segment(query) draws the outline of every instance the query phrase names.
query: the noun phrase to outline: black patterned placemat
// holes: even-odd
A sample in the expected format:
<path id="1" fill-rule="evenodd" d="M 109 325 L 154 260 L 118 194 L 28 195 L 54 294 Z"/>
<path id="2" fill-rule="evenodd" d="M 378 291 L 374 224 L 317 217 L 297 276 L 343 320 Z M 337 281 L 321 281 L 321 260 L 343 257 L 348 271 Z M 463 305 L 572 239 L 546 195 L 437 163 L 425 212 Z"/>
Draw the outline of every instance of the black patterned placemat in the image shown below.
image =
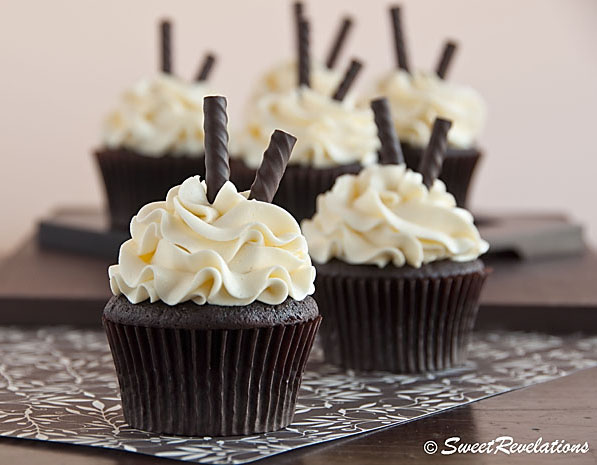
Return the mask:
<path id="1" fill-rule="evenodd" d="M 192 438 L 154 435 L 127 427 L 123 420 L 116 378 L 106 340 L 103 332 L 52 328 L 33 330 L 0 327 L 0 436 L 33 439 L 115 449 L 198 463 L 246 463 L 294 449 L 398 424 L 519 388 L 565 376 L 578 370 L 597 366 L 597 338 L 559 337 L 537 334 L 498 332 L 477 334 L 471 347 L 469 364 L 464 368 L 434 375 L 400 376 L 384 373 L 360 376 L 320 363 L 318 350 L 310 362 L 301 387 L 294 423 L 281 431 L 244 437 L 220 438 Z"/>

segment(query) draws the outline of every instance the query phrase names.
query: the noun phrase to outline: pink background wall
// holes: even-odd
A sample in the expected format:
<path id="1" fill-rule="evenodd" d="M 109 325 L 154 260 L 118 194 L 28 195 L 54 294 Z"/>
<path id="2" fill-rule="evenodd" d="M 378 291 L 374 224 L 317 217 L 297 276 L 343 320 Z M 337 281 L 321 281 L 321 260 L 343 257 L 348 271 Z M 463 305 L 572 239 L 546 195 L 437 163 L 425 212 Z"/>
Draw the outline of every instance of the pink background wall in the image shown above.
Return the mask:
<path id="1" fill-rule="evenodd" d="M 121 91 L 137 79 L 156 70 L 155 24 L 158 17 L 166 14 L 176 22 L 176 71 L 191 78 L 204 51 L 214 48 L 221 58 L 212 77 L 215 85 L 230 98 L 231 126 L 237 126 L 249 87 L 266 67 L 290 55 L 293 41 L 289 29 L 290 3 L 279 0 L 232 1 L 56 0 L 49 2 L 23 0 L 4 4 L 0 18 L 0 60 L 2 71 L 0 90 L 0 195 L 3 205 L 0 252 L 6 252 L 33 230 L 34 221 L 56 205 L 99 205 L 102 201 L 101 185 L 90 152 L 98 143 L 100 122 Z M 418 67 L 434 66 L 442 40 L 447 36 L 457 38 L 462 46 L 449 78 L 472 85 L 485 96 L 490 111 L 488 125 L 480 140 L 487 153 L 472 194 L 474 210 L 561 210 L 587 225 L 587 237 L 597 245 L 595 114 L 597 100 L 597 2 L 590 0 L 403 0 L 411 59 Z M 314 53 L 323 57 L 341 14 L 350 11 L 358 21 L 349 45 L 350 52 L 342 55 L 342 67 L 353 53 L 367 64 L 358 84 L 363 86 L 393 63 L 386 0 L 312 0 L 306 8 L 313 21 Z"/>

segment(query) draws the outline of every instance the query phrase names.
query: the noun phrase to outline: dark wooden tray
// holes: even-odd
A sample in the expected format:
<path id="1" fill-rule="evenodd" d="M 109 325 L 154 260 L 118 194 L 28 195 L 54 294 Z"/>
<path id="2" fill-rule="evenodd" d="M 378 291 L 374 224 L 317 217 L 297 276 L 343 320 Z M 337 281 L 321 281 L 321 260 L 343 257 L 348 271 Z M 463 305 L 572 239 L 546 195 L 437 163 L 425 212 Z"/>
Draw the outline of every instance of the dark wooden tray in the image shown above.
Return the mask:
<path id="1" fill-rule="evenodd" d="M 500 254 L 509 253 L 524 259 L 533 259 L 548 256 L 576 254 L 584 249 L 581 226 L 570 222 L 562 215 L 547 214 L 543 215 L 508 214 L 478 215 L 477 221 L 481 234 L 490 244 L 490 254 Z M 85 208 L 63 208 L 57 210 L 47 218 L 40 221 L 37 235 L 39 243 L 43 248 L 60 250 L 102 257 L 116 260 L 120 244 L 129 237 L 129 231 L 111 230 L 105 214 L 100 210 Z"/>
<path id="2" fill-rule="evenodd" d="M 597 254 L 589 250 L 579 251 L 565 253 L 561 251 L 548 257 L 521 259 L 516 253 L 508 252 L 487 255 L 483 260 L 494 270 L 482 293 L 478 325 L 482 329 L 526 329 L 553 332 L 568 332 L 581 331 L 597 333 Z M 108 283 L 107 267 L 117 259 L 62 251 L 40 247 L 37 238 L 30 238 L 15 253 L 0 263 L 0 324 L 58 324 L 99 325 L 101 312 L 105 303 L 111 295 Z"/>

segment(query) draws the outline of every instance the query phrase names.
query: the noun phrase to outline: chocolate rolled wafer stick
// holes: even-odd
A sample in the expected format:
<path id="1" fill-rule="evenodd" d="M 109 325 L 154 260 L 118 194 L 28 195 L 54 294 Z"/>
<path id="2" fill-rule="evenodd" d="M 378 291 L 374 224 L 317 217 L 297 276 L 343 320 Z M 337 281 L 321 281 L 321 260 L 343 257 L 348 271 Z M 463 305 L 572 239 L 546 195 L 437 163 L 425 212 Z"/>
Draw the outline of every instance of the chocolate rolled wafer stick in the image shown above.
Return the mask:
<path id="1" fill-rule="evenodd" d="M 171 30 L 172 28 L 170 20 L 165 19 L 160 22 L 160 68 L 162 72 L 168 74 L 172 74 L 172 45 Z"/>
<path id="2" fill-rule="evenodd" d="M 446 75 L 453 58 L 454 54 L 457 49 L 457 43 L 453 41 L 446 41 L 443 48 L 441 57 L 436 70 L 437 75 L 442 79 L 444 79 Z"/>
<path id="3" fill-rule="evenodd" d="M 440 174 L 447 147 L 447 134 L 453 122 L 440 118 L 436 118 L 434 123 L 430 140 L 423 154 L 417 171 L 423 175 L 423 182 L 429 189 L 432 185 Z"/>
<path id="4" fill-rule="evenodd" d="M 310 87 L 310 63 L 309 40 L 309 22 L 303 18 L 299 21 L 298 50 L 298 72 L 299 74 L 298 78 L 299 86 L 305 86 Z"/>
<path id="5" fill-rule="evenodd" d="M 249 199 L 253 199 L 265 202 L 272 202 L 284 173 L 291 153 L 297 139 L 293 136 L 280 130 L 275 130 L 271 136 L 269 145 L 264 153 L 262 161 L 250 190 Z"/>
<path id="6" fill-rule="evenodd" d="M 349 32 L 353 24 L 353 20 L 349 17 L 345 17 L 342 22 L 338 31 L 336 35 L 326 62 L 326 67 L 329 69 L 333 69 L 342 48 L 346 41 Z"/>
<path id="7" fill-rule="evenodd" d="M 211 71 L 216 60 L 215 56 L 212 54 L 207 54 L 204 59 L 198 72 L 195 81 L 203 81 L 207 80 Z"/>
<path id="8" fill-rule="evenodd" d="M 207 198 L 210 203 L 214 202 L 218 192 L 229 178 L 228 137 L 227 124 L 228 120 L 226 111 L 227 103 L 226 98 L 221 96 L 206 96 L 204 100 L 203 110 L 204 114 L 204 129 L 205 163 L 206 173 L 205 177 L 207 186 Z"/>
<path id="9" fill-rule="evenodd" d="M 388 101 L 385 97 L 371 101 L 371 108 L 374 113 L 374 117 L 378 132 L 378 136 L 381 143 L 381 147 L 379 151 L 379 164 L 404 164 L 405 161 L 400 143 L 395 129 Z"/>
<path id="10" fill-rule="evenodd" d="M 293 9 L 295 21 L 295 23 L 298 27 L 299 22 L 304 16 L 304 6 L 303 2 L 298 1 L 293 4 Z"/>
<path id="11" fill-rule="evenodd" d="M 396 60 L 398 68 L 402 69 L 407 72 L 409 72 L 408 56 L 407 55 L 403 30 L 401 22 L 401 8 L 397 6 L 390 9 L 391 14 Z"/>
<path id="12" fill-rule="evenodd" d="M 295 45 L 295 49 L 297 56 L 297 67 L 298 65 L 298 60 L 300 45 L 300 23 L 304 18 L 304 5 L 301 1 L 293 3 L 293 17 L 294 31 Z"/>
<path id="13" fill-rule="evenodd" d="M 342 81 L 340 83 L 332 98 L 338 101 L 342 101 L 362 68 L 362 63 L 357 60 L 353 59 L 350 64 L 348 69 L 346 71 Z"/>

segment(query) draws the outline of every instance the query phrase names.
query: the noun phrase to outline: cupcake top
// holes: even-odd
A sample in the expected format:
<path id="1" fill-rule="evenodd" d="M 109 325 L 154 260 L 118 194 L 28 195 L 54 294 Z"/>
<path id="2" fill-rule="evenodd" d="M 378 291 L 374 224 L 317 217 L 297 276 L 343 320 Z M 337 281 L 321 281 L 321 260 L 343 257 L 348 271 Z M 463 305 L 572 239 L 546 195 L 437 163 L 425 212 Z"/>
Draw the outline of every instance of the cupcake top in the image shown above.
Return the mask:
<path id="1" fill-rule="evenodd" d="M 348 97 L 341 101 L 334 100 L 329 96 L 304 86 L 284 93 L 263 95 L 253 106 L 244 131 L 239 135 L 238 146 L 238 154 L 249 167 L 256 168 L 260 164 L 263 153 L 262 149 L 274 129 L 280 128 L 295 135 L 298 141 L 288 163 L 308 165 L 322 168 L 357 162 L 366 165 L 375 162 L 379 145 L 372 113 L 369 109 L 358 109 L 353 101 Z"/>
<path id="2" fill-rule="evenodd" d="M 143 79 L 123 93 L 115 109 L 108 115 L 103 128 L 103 142 L 109 149 L 122 147 L 133 150 L 143 155 L 154 157 L 169 155 L 178 156 L 182 155 L 199 157 L 204 150 L 203 111 L 203 98 L 208 92 L 205 82 L 186 82 L 172 75 L 161 73 L 154 77 Z"/>
<path id="3" fill-rule="evenodd" d="M 271 94 L 284 94 L 289 92 L 298 87 L 298 65 L 297 60 L 291 60 L 279 64 L 270 70 L 259 79 L 252 94 L 252 102 L 259 101 L 260 98 Z M 331 96 L 341 81 L 343 75 L 336 70 L 328 68 L 321 63 L 313 61 L 310 67 L 311 88 L 322 95 Z"/>
<path id="4" fill-rule="evenodd" d="M 208 202 L 206 183 L 195 175 L 170 190 L 165 201 L 151 203 L 143 207 L 131 222 L 131 238 L 121 245 L 118 263 L 109 268 L 110 286 L 115 295 L 124 294 L 132 304 L 149 299 L 151 303 L 160 300 L 169 305 L 190 301 L 200 305 L 207 303 L 215 305 L 232 306 L 246 305 L 258 301 L 273 305 L 282 303 L 289 297 L 299 301 L 313 293 L 315 273 L 308 252 L 306 241 L 295 219 L 283 209 L 270 203 L 248 199 L 249 192 L 239 193 L 231 182 L 224 182 L 213 203 Z"/>
<path id="5" fill-rule="evenodd" d="M 448 143 L 455 148 L 465 149 L 473 146 L 483 127 L 486 116 L 486 109 L 484 101 L 478 92 L 469 87 L 455 84 L 441 78 L 434 72 L 417 71 L 412 73 L 397 68 L 378 82 L 374 94 L 386 96 L 390 103 L 395 127 L 401 141 L 417 147 L 424 147 L 429 139 L 435 118 L 441 117 L 452 121 L 453 125 L 448 137 Z"/>
<path id="6" fill-rule="evenodd" d="M 315 262 L 324 263 L 336 258 L 350 264 L 372 264 L 382 267 L 391 264 L 398 267 L 409 265 L 417 268 L 429 262 L 446 259 L 460 262 L 473 260 L 488 250 L 488 244 L 481 238 L 469 212 L 457 207 L 453 196 L 447 192 L 442 181 L 436 179 L 429 190 L 423 183 L 423 175 L 406 168 L 404 164 L 396 165 L 369 165 L 357 175 L 344 175 L 338 178 L 332 189 L 318 197 L 316 214 L 312 219 L 303 221 L 302 228 L 308 243 L 311 256 Z"/>

